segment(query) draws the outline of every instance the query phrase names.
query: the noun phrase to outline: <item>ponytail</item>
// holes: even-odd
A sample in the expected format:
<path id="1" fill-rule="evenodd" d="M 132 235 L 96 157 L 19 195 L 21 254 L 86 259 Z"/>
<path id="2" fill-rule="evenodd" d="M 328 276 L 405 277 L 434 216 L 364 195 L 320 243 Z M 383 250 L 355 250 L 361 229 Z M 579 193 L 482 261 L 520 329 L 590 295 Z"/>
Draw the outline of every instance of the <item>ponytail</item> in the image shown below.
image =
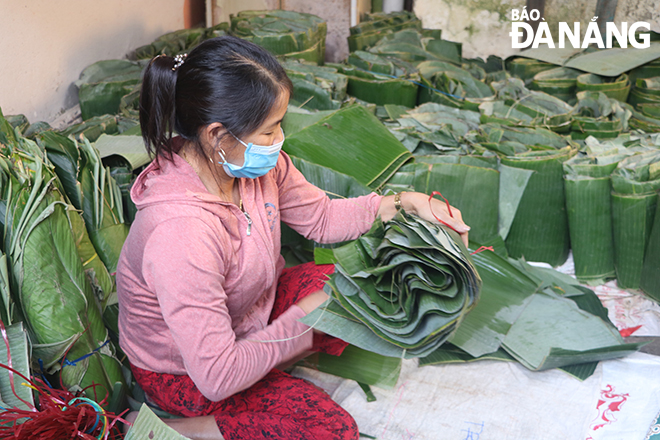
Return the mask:
<path id="1" fill-rule="evenodd" d="M 169 56 L 159 55 L 150 62 L 144 73 L 139 102 L 139 117 L 143 140 L 150 155 L 158 157 L 158 154 L 162 148 L 167 154 L 167 159 L 172 160 L 172 150 L 171 141 L 176 118 L 175 107 L 177 69 L 175 69 L 175 59 Z"/>
<path id="2" fill-rule="evenodd" d="M 263 48 L 251 42 L 230 36 L 221 36 L 204 41 L 190 52 L 184 62 L 168 56 L 159 56 L 153 59 L 145 71 L 140 98 L 140 122 L 143 138 L 149 152 L 158 159 L 162 156 L 171 161 L 175 152 L 172 143 L 173 131 L 194 145 L 199 153 L 203 153 L 199 138 L 200 129 L 215 122 L 221 123 L 225 129 L 240 138 L 254 132 L 268 116 L 282 93 L 293 94 L 293 85 L 276 58 Z"/>

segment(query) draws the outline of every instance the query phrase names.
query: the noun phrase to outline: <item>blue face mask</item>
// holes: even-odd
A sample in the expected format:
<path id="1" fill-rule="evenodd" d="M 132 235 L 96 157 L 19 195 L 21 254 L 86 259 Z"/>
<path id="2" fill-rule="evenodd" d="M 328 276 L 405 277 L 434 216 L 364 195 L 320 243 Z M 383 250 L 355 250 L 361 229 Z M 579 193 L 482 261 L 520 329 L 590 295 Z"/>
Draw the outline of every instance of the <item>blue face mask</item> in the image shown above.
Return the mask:
<path id="1" fill-rule="evenodd" d="M 254 179 L 264 175 L 276 166 L 280 151 L 284 141 L 284 135 L 281 128 L 282 134 L 282 141 L 270 146 L 266 146 L 256 145 L 252 143 L 246 144 L 241 140 L 234 136 L 238 141 L 246 147 L 244 155 L 244 161 L 242 166 L 238 166 L 227 162 L 226 158 L 222 152 L 217 152 L 221 155 L 222 162 L 217 162 L 223 165 L 224 171 L 231 177 Z"/>

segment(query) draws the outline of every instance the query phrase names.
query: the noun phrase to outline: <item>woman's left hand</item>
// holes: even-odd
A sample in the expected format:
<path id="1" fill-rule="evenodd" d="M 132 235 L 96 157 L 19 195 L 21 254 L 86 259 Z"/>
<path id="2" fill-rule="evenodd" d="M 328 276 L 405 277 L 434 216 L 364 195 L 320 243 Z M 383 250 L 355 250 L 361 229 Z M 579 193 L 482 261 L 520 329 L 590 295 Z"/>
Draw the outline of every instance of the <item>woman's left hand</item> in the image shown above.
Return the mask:
<path id="1" fill-rule="evenodd" d="M 440 219 L 459 234 L 466 247 L 468 246 L 468 232 L 471 228 L 462 221 L 461 211 L 451 206 L 451 216 L 445 202 L 437 199 L 431 199 L 429 203 L 429 196 L 423 193 L 411 192 L 402 192 L 400 195 L 401 208 L 407 212 L 415 214 L 424 219 L 436 223 Z M 383 221 L 388 221 L 396 215 L 397 210 L 394 203 L 394 196 L 384 196 L 379 207 L 378 214 Z"/>

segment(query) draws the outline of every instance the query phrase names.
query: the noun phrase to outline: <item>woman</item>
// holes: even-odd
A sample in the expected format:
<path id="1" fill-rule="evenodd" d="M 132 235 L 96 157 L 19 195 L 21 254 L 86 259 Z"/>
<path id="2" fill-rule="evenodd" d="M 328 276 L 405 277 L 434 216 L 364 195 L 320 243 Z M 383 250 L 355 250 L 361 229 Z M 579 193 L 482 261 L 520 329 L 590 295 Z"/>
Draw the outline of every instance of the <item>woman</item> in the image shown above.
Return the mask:
<path id="1" fill-rule="evenodd" d="M 167 422 L 186 437 L 212 439 L 355 439 L 359 435 L 354 420 L 325 394 L 312 385 L 273 368 L 315 349 L 339 355 L 346 343 L 326 336 L 314 335 L 310 328 L 297 321 L 328 299 L 321 286 L 333 267 L 306 265 L 285 271 L 280 251 L 280 220 L 308 238 L 321 242 L 336 242 L 354 239 L 369 229 L 376 216 L 389 221 L 400 207 L 430 220 L 434 217 L 426 194 L 410 193 L 385 197 L 374 194 L 346 200 L 329 200 L 323 192 L 307 182 L 281 148 L 284 138 L 281 125 L 292 91 L 292 83 L 274 57 L 256 45 L 234 37 L 219 37 L 201 43 L 187 58 L 155 57 L 145 71 L 140 101 L 140 121 L 144 140 L 155 159 L 136 180 L 131 195 L 139 210 L 121 254 L 117 274 L 119 302 L 120 345 L 129 358 L 135 378 L 150 400 L 169 412 L 185 417 Z M 433 212 L 467 237 L 467 230 L 458 213 L 451 219 L 442 203 L 433 201 Z M 180 136 L 172 139 L 172 129 Z"/>

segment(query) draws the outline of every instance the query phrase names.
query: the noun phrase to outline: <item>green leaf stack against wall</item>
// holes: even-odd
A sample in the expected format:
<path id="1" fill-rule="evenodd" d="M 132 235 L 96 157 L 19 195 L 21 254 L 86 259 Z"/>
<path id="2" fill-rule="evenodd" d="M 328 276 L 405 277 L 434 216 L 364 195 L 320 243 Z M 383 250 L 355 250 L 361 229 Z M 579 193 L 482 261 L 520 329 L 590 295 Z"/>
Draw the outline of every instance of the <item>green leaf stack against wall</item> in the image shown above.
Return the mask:
<path id="1" fill-rule="evenodd" d="M 660 189 L 660 150 L 655 150 L 629 157 L 621 161 L 612 175 L 612 216 L 615 257 L 615 264 L 618 285 L 622 288 L 639 289 L 646 248 L 651 232 L 658 200 L 657 194 Z"/>
<path id="2" fill-rule="evenodd" d="M 628 102 L 639 109 L 641 104 L 660 104 L 660 76 L 643 79 L 637 79 L 635 88 L 631 92 Z"/>
<path id="3" fill-rule="evenodd" d="M 563 67 L 557 67 L 537 73 L 534 77 L 530 87 L 536 90 L 544 92 L 549 94 L 566 102 L 575 102 L 575 93 L 577 86 L 577 79 L 583 73 L 577 70 Z"/>
<path id="4" fill-rule="evenodd" d="M 308 109 L 325 110 L 332 110 L 339 109 L 343 101 L 346 97 L 348 82 L 348 78 L 344 75 L 338 72 L 336 68 L 308 64 L 295 61 L 284 61 L 282 64 L 293 83 L 294 91 L 290 101 L 290 105 L 303 106 Z"/>

